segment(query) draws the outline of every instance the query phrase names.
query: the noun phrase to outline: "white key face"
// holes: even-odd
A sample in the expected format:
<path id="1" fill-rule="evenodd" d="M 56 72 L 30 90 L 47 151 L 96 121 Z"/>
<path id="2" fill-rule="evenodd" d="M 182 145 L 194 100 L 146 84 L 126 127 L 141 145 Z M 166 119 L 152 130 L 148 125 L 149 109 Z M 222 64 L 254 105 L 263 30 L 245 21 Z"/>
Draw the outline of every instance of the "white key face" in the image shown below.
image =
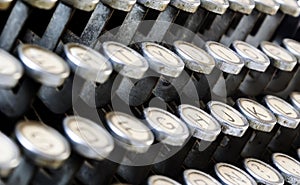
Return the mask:
<path id="1" fill-rule="evenodd" d="M 152 55 L 153 58 L 156 58 L 156 60 L 160 61 L 166 65 L 176 66 L 180 63 L 176 57 L 168 50 L 164 48 L 157 47 L 156 45 L 147 45 L 146 48 L 150 55 Z"/>
<path id="2" fill-rule="evenodd" d="M 255 0 L 255 2 L 259 2 L 260 4 L 264 4 L 270 7 L 274 7 L 276 5 L 274 1 L 275 0 Z"/>
<path id="3" fill-rule="evenodd" d="M 229 166 L 221 165 L 223 166 L 219 166 L 217 170 L 218 170 L 218 172 L 222 177 L 223 178 L 231 184 L 236 185 L 253 185 L 252 181 L 243 173 L 239 170 L 235 169 L 230 166 Z"/>
<path id="4" fill-rule="evenodd" d="M 180 185 L 180 184 L 173 180 L 168 178 L 168 177 L 157 175 L 153 175 L 155 176 L 151 176 L 148 180 L 148 184 L 151 185 Z"/>
<path id="5" fill-rule="evenodd" d="M 37 66 L 43 70 L 49 73 L 55 74 L 59 74 L 65 72 L 66 70 L 65 66 L 60 58 L 54 54 L 49 52 L 46 52 L 37 48 L 31 47 L 25 47 L 23 51 L 23 55 L 24 55 L 30 60 Z"/>
<path id="6" fill-rule="evenodd" d="M 182 43 L 178 45 L 180 50 L 191 59 L 197 62 L 197 63 L 204 64 L 210 64 L 212 63 L 210 58 L 206 55 L 208 54 L 204 54 L 205 51 L 197 49 L 196 47 L 188 44 Z"/>
<path id="7" fill-rule="evenodd" d="M 20 131 L 23 136 L 30 144 L 33 148 L 35 150 L 39 153 L 49 155 L 54 157 L 58 156 L 62 154 L 66 151 L 66 147 L 64 142 L 58 137 L 48 130 L 48 128 L 41 125 L 42 126 L 32 125 L 27 125 L 22 127 Z"/>
<path id="8" fill-rule="evenodd" d="M 213 1 L 223 5 L 224 4 L 226 4 L 224 0 L 213 0 Z"/>
<path id="9" fill-rule="evenodd" d="M 207 175 L 204 175 L 193 170 L 192 172 L 188 173 L 187 177 L 188 181 L 188 184 L 191 185 L 220 185 L 220 183 L 218 183 L 218 182 Z"/>
<path id="10" fill-rule="evenodd" d="M 148 114 L 148 118 L 155 124 L 154 127 L 160 130 L 161 130 L 165 133 L 167 133 L 173 135 L 182 135 L 182 134 L 187 132 L 187 127 L 181 122 L 180 122 L 172 117 L 170 114 L 167 114 L 158 110 L 153 110 Z"/>
<path id="11" fill-rule="evenodd" d="M 290 107 L 286 102 L 280 100 L 280 99 L 271 98 L 269 99 L 268 100 L 271 106 L 275 108 L 273 109 L 276 109 L 278 113 L 280 113 L 285 116 L 292 118 L 297 118 L 298 116 L 298 115 L 295 111 L 295 110 Z"/>
<path id="12" fill-rule="evenodd" d="M 287 172 L 289 172 L 289 175 L 296 176 L 296 177 L 300 177 L 300 163 L 294 159 L 289 158 L 284 155 L 277 155 L 274 157 L 274 161 L 276 161 L 277 165 L 278 166 L 279 166 L 285 170 Z"/>
<path id="13" fill-rule="evenodd" d="M 124 137 L 126 137 L 126 139 L 140 141 L 148 143 L 148 142 L 153 140 L 154 137 L 151 132 L 145 125 L 135 118 L 132 117 L 128 115 L 119 113 L 116 113 L 114 114 L 108 118 L 113 124 L 116 129 L 112 131 L 116 132 L 115 133 Z"/>
<path id="14" fill-rule="evenodd" d="M 233 111 L 234 109 L 228 106 L 226 106 L 219 104 L 213 104 L 211 108 L 211 112 L 214 112 L 218 117 L 215 118 L 217 119 L 221 119 L 219 120 L 220 122 L 224 121 L 229 123 L 233 125 L 239 126 L 243 126 L 245 125 L 244 121 L 241 117 L 241 116 L 236 113 L 236 111 Z"/>
<path id="15" fill-rule="evenodd" d="M 292 62 L 294 61 L 292 56 L 285 50 L 281 48 L 278 46 L 267 44 L 263 46 L 265 47 L 265 49 L 272 54 L 275 58 L 279 58 L 288 62 Z"/>
<path id="16" fill-rule="evenodd" d="M 200 129 L 207 130 L 217 130 L 221 127 L 214 121 L 213 121 L 211 117 L 210 117 L 206 114 L 201 111 L 201 112 L 194 108 L 190 107 L 185 107 L 187 108 L 183 108 L 182 111 L 183 116 L 189 120 L 192 125 L 194 125 L 194 127 L 199 127 Z"/>
<path id="17" fill-rule="evenodd" d="M 110 140 L 105 135 L 100 132 L 99 133 L 99 129 L 95 128 L 88 124 L 80 120 L 73 120 L 69 122 L 68 122 L 67 126 L 78 138 L 89 146 L 93 148 L 102 148 L 110 144 Z"/>
<path id="18" fill-rule="evenodd" d="M 288 46 L 292 48 L 294 50 L 299 52 L 300 55 L 300 43 L 299 42 L 291 41 L 289 43 L 288 41 Z"/>
<path id="19" fill-rule="evenodd" d="M 240 63 L 240 59 L 239 58 L 234 52 L 227 48 L 221 45 L 215 44 L 210 44 L 209 46 L 211 51 L 215 53 L 216 55 L 229 62 L 234 63 Z"/>
<path id="20" fill-rule="evenodd" d="M 94 53 L 89 51 L 84 48 L 77 46 L 72 46 L 70 49 L 71 54 L 85 66 L 92 69 L 100 70 L 104 70 L 110 67 L 109 65 L 100 54 L 98 55 L 94 54 Z"/>
<path id="21" fill-rule="evenodd" d="M 257 61 L 261 63 L 268 63 L 268 61 L 266 61 L 265 57 L 259 52 L 258 52 L 254 49 L 251 47 L 249 47 L 245 44 L 240 42 L 236 44 L 236 47 L 244 54 L 249 57 L 253 60 Z"/>
<path id="22" fill-rule="evenodd" d="M 243 108 L 245 110 L 254 117 L 261 120 L 267 121 L 271 121 L 273 118 L 267 110 L 267 109 L 262 106 L 259 104 L 253 103 L 252 101 L 244 100 L 242 102 L 241 100 L 241 105 Z"/>
<path id="23" fill-rule="evenodd" d="M 143 66 L 144 64 L 143 58 L 141 58 L 136 55 L 138 53 L 132 53 L 134 52 L 130 49 L 121 45 L 113 44 L 115 43 L 109 43 L 107 47 L 107 52 L 109 52 L 111 56 L 110 55 L 111 59 L 118 63 L 125 64 L 123 65 L 138 66 Z"/>
<path id="24" fill-rule="evenodd" d="M 0 169 L 4 167 L 8 167 L 6 165 L 12 162 L 13 161 L 18 162 L 17 160 L 19 156 L 19 151 L 17 147 L 11 142 L 9 142 L 8 138 L 6 136 L 2 136 L 1 132 L 0 135 L 0 141 L 1 145 L 0 150 Z"/>
<path id="25" fill-rule="evenodd" d="M 248 160 L 246 164 L 248 169 L 257 176 L 263 179 L 268 182 L 275 183 L 281 181 L 280 177 L 279 177 L 274 168 L 271 167 L 266 165 L 266 164 L 260 162 L 256 160 Z"/>
<path id="26" fill-rule="evenodd" d="M 3 53 L 2 53 L 0 49 L 0 73 L 6 75 L 13 75 L 16 71 L 17 73 L 17 67 L 14 62 L 12 62 L 10 57 L 8 57 Z"/>

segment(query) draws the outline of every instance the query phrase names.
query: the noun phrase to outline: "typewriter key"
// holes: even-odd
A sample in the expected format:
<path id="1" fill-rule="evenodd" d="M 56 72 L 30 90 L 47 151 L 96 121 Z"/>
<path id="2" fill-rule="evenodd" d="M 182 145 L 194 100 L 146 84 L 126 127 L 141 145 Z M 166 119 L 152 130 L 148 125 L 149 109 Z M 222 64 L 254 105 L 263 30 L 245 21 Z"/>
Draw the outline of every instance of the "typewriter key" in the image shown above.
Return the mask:
<path id="1" fill-rule="evenodd" d="M 243 93 L 249 95 L 255 95 L 261 92 L 267 84 L 269 82 L 267 78 L 261 77 L 263 76 L 263 72 L 265 72 L 270 64 L 270 61 L 268 57 L 262 52 L 248 43 L 241 41 L 234 41 L 232 45 L 234 51 L 236 51 L 244 61 L 246 67 L 250 70 L 247 70 L 245 77 L 239 87 L 239 90 Z"/>
<path id="2" fill-rule="evenodd" d="M 0 177 L 4 178 L 8 177 L 8 176 L 12 171 L 14 169 L 20 164 L 21 158 L 19 149 L 17 145 L 9 138 L 1 132 L 0 133 L 0 145 L 1 143 L 0 151 L 1 155 L 0 156 Z"/>
<path id="3" fill-rule="evenodd" d="M 34 178 L 35 174 L 42 173 L 49 173 L 48 178 L 50 174 L 55 176 L 56 173 L 62 175 L 58 172 L 63 168 L 64 163 L 66 162 L 70 155 L 70 147 L 68 143 L 57 131 L 50 127 L 45 125 L 41 122 L 29 121 L 23 121 L 18 123 L 15 131 L 16 139 L 23 149 L 25 156 L 18 168 L 14 171 L 8 180 L 8 184 L 16 184 L 25 185 L 30 183 L 33 184 L 35 183 Z"/>
<path id="4" fill-rule="evenodd" d="M 60 57 L 54 53 L 39 46 L 27 44 L 23 44 L 18 47 L 18 54 L 26 69 L 26 74 L 30 77 L 35 81 L 30 83 L 31 88 L 29 91 L 33 92 L 36 91 L 39 98 L 32 104 L 36 104 L 39 102 L 51 112 L 60 114 L 64 113 L 71 107 L 72 101 L 70 94 L 72 86 L 72 81 L 70 75 L 70 69 L 67 63 Z M 37 109 L 42 116 L 41 109 Z"/>
<path id="5" fill-rule="evenodd" d="M 1 60 L 0 67 L 0 87 L 5 88 L 12 88 L 16 86 L 23 74 L 23 68 L 20 62 L 14 57 L 10 54 L 4 50 L 0 49 L 0 62 Z"/>
<path id="6" fill-rule="evenodd" d="M 106 58 L 99 53 L 92 49 L 80 44 L 74 43 L 69 43 L 64 46 L 64 50 L 67 60 L 69 63 L 73 71 L 84 79 L 98 83 L 104 83 L 109 77 L 112 72 L 112 66 L 110 62 L 108 62 Z"/>
<path id="7" fill-rule="evenodd" d="M 149 107 L 144 109 L 144 113 L 147 123 L 154 133 L 156 140 L 160 145 L 159 151 L 157 151 L 157 155 L 154 162 L 153 169 L 156 173 L 165 175 L 169 177 L 176 178 L 182 171 L 181 166 L 184 158 L 185 152 L 184 152 L 183 156 L 180 150 L 184 149 L 184 143 L 185 145 L 189 136 L 189 131 L 187 126 L 178 118 L 174 115 L 162 109 L 157 108 L 153 107 Z"/>
<path id="8" fill-rule="evenodd" d="M 214 152 L 211 156 L 211 159 L 206 160 L 211 160 L 210 163 L 220 162 L 224 162 L 235 163 L 239 160 L 241 152 L 244 146 L 245 142 L 241 138 L 245 133 L 249 126 L 249 124 L 247 120 L 242 114 L 232 107 L 224 103 L 219 102 L 215 101 L 211 101 L 207 105 L 211 115 L 218 121 L 221 126 L 222 132 L 218 137 L 216 141 L 216 148 Z"/>
<path id="9" fill-rule="evenodd" d="M 255 8 L 261 12 L 267 14 L 271 15 L 275 15 L 277 12 L 280 6 L 278 3 L 273 0 L 255 0 L 255 4 L 256 4 Z"/>
<path id="10" fill-rule="evenodd" d="M 183 175 L 184 177 L 184 184 L 187 185 L 199 185 L 197 184 L 221 185 L 221 183 L 219 182 L 211 176 L 203 172 L 197 170 L 189 169 L 187 170 L 185 170 Z"/>
<path id="11" fill-rule="evenodd" d="M 150 77 L 154 77 L 157 81 L 157 83 L 152 91 L 153 97 L 160 97 L 163 101 L 168 102 L 173 102 L 179 99 L 179 95 L 182 91 L 189 79 L 188 75 L 182 72 L 184 68 L 184 62 L 174 53 L 168 49 L 160 45 L 153 43 L 149 42 L 145 42 L 141 44 L 141 51 L 143 55 L 147 60 L 149 64 L 150 69 L 147 74 Z M 150 78 L 149 79 L 150 82 Z"/>
<path id="12" fill-rule="evenodd" d="M 245 14 L 251 14 L 251 13 L 255 6 L 255 4 L 254 0 L 240 1 L 242 0 L 229 0 L 230 4 L 230 9 L 232 9 L 234 11 L 239 12 Z"/>
<path id="13" fill-rule="evenodd" d="M 50 9 L 54 7 L 57 1 L 58 0 L 22 0 L 25 2 L 31 5 L 32 6 L 42 9 L 46 9 L 46 10 Z"/>
<path id="14" fill-rule="evenodd" d="M 86 11 L 90 11 L 94 10 L 96 6 L 99 2 L 99 0 L 87 0 L 83 1 L 79 0 L 62 0 L 62 2 L 66 3 L 80 10 Z"/>
<path id="15" fill-rule="evenodd" d="M 278 130 L 275 136 L 271 142 L 269 143 L 268 148 L 273 152 L 288 152 L 288 151 L 291 146 L 291 145 L 297 136 L 299 131 L 299 128 L 297 128 L 299 124 L 300 119 L 300 115 L 298 111 L 291 105 L 282 99 L 275 96 L 268 95 L 264 97 L 264 102 L 271 111 L 273 112 L 277 119 L 277 124 L 278 122 L 277 128 L 273 128 L 277 130 Z"/>
<path id="16" fill-rule="evenodd" d="M 220 133 L 221 131 L 221 127 L 219 123 L 210 115 L 202 110 L 193 106 L 188 105 L 184 104 L 185 105 L 180 105 L 178 109 L 180 117 L 188 126 L 192 135 L 192 137 L 188 142 L 185 147 L 190 146 L 188 149 L 188 154 L 185 159 L 184 164 L 187 168 L 200 169 L 206 169 L 211 156 L 215 149 L 217 145 L 215 141 Z"/>
<path id="17" fill-rule="evenodd" d="M 111 98 L 111 93 L 109 88 L 112 84 L 113 79 L 109 79 L 113 69 L 111 63 L 102 55 L 96 51 L 90 48 L 80 44 L 73 43 L 69 43 L 64 46 L 64 58 L 68 61 L 75 76 L 73 78 L 75 86 L 73 88 L 73 95 L 77 95 L 89 106 L 94 107 L 94 103 L 98 108 L 98 106 L 108 104 Z M 73 100 L 77 99 L 77 97 L 73 97 Z"/>
<path id="18" fill-rule="evenodd" d="M 219 14 L 224 14 L 229 6 L 229 2 L 226 0 L 213 0 L 215 1 L 208 0 L 205 0 L 201 1 L 201 7 L 202 7 L 207 10 L 214 13 Z"/>
<path id="19" fill-rule="evenodd" d="M 11 4 L 13 1 L 14 0 L 1 0 L 0 3 L 0 10 L 4 10 L 8 9 Z"/>
<path id="20" fill-rule="evenodd" d="M 213 92 L 223 98 L 229 96 L 234 93 L 236 89 L 237 89 L 245 75 L 245 73 L 242 69 L 244 65 L 244 61 L 235 52 L 224 45 L 216 42 L 210 41 L 206 43 L 205 47 L 207 52 L 211 55 L 212 55 L 216 62 L 216 66 L 219 70 L 214 71 L 218 74 L 220 80 L 223 80 L 222 76 L 224 76 L 225 80 L 226 81 L 222 83 L 221 81 L 217 82 L 216 83 L 213 88 Z M 226 89 L 225 93 L 224 89 Z"/>
<path id="21" fill-rule="evenodd" d="M 194 92 L 190 92 L 189 84 L 187 84 L 183 90 L 184 95 L 190 98 L 186 98 L 187 100 L 192 99 L 196 100 L 200 99 L 203 101 L 208 101 L 211 99 L 210 94 L 210 85 L 208 84 L 213 84 L 215 79 L 214 80 L 213 75 L 210 75 L 213 70 L 215 66 L 215 62 L 213 58 L 206 52 L 200 48 L 193 44 L 183 41 L 177 41 L 173 43 L 176 54 L 181 57 L 185 64 L 185 70 L 190 76 L 194 86 L 195 86 L 198 94 L 196 96 Z M 180 102 L 183 103 L 185 102 Z"/>
<path id="22" fill-rule="evenodd" d="M 244 167 L 249 174 L 255 179 L 257 183 L 268 185 L 282 185 L 284 184 L 284 180 L 281 174 L 271 166 L 259 160 L 252 158 L 248 158 L 244 160 Z"/>
<path id="23" fill-rule="evenodd" d="M 299 184 L 300 182 L 300 162 L 295 159 L 285 154 L 279 153 L 275 153 L 272 155 L 272 159 L 273 163 L 278 170 L 284 178 L 285 182 L 291 184 Z"/>
<path id="24" fill-rule="evenodd" d="M 134 50 L 122 44 L 115 42 L 109 41 L 103 43 L 103 51 L 105 55 L 111 62 L 115 70 L 120 75 L 114 74 L 116 77 L 112 89 L 113 94 L 112 95 L 112 104 L 113 108 L 123 112 L 130 113 L 127 108 L 130 106 L 137 106 L 143 104 L 151 94 L 152 90 L 156 83 L 143 83 L 142 79 L 149 66 L 147 60 Z M 142 83 L 141 87 L 138 83 Z M 120 99 L 121 101 L 117 101 Z"/>
<path id="25" fill-rule="evenodd" d="M 253 100 L 244 98 L 239 98 L 236 102 L 237 107 L 241 112 L 248 120 L 251 128 L 245 133 L 245 137 L 241 139 L 248 141 L 247 142 L 241 154 L 242 157 L 253 157 L 260 158 L 265 151 L 269 143 L 273 137 L 275 133 L 271 132 L 277 121 L 276 118 L 272 112 L 260 104 Z"/>
<path id="26" fill-rule="evenodd" d="M 270 42 L 264 41 L 259 45 L 264 53 L 270 58 L 272 66 L 271 65 L 267 72 L 266 70 L 265 76 L 272 76 L 269 83 L 266 87 L 265 91 L 268 92 L 277 92 L 281 91 L 287 87 L 289 83 L 292 78 L 295 71 L 294 69 L 297 63 L 297 61 L 296 57 L 283 48 L 277 45 Z"/>
<path id="27" fill-rule="evenodd" d="M 171 5 L 175 6 L 177 8 L 190 13 L 195 13 L 200 5 L 200 0 L 171 0 Z"/>
<path id="28" fill-rule="evenodd" d="M 136 2 L 136 0 L 117 0 L 119 1 L 111 0 L 100 0 L 105 4 L 106 4 L 115 9 L 128 12 L 130 11 Z"/>
<path id="29" fill-rule="evenodd" d="M 94 122 L 85 118 L 77 116 L 72 116 L 64 118 L 63 124 L 64 130 L 72 145 L 73 150 L 77 153 L 71 153 L 71 158 L 74 157 L 73 167 L 68 170 L 71 171 L 72 169 L 73 176 L 76 172 L 75 178 L 79 181 L 84 184 L 96 184 L 104 181 L 111 178 L 110 166 L 106 165 L 106 164 L 110 163 L 105 161 L 107 156 L 113 151 L 114 146 L 114 142 L 110 134 L 104 129 L 98 125 Z M 77 156 L 78 153 L 81 156 Z M 100 176 L 96 175 L 100 173 Z M 77 161 L 74 160 L 77 159 Z"/>
<path id="30" fill-rule="evenodd" d="M 149 8 L 160 11 L 164 11 L 167 7 L 170 2 L 170 0 L 159 0 L 161 1 L 153 0 L 138 0 L 138 2 Z"/>
<path id="31" fill-rule="evenodd" d="M 257 184 L 253 178 L 244 171 L 230 164 L 222 163 L 217 163 L 215 166 L 215 172 L 217 176 L 222 183 L 222 184 L 231 185 L 235 184 L 240 185 L 255 185 Z"/>
<path id="32" fill-rule="evenodd" d="M 293 90 L 298 89 L 299 89 L 298 85 L 296 85 L 300 82 L 299 78 L 300 74 L 300 65 L 299 67 L 300 55 L 299 49 L 300 47 L 300 43 L 294 40 L 290 39 L 283 39 L 282 43 L 285 48 L 297 58 L 298 63 L 295 68 L 297 68 L 295 71 L 294 75 L 290 82 L 288 87 L 285 90 L 284 96 L 285 94 L 285 96 L 290 94 Z"/>
<path id="33" fill-rule="evenodd" d="M 56 87 L 62 85 L 67 77 L 69 76 L 70 70 L 68 66 L 65 61 L 55 54 L 47 50 L 35 45 L 23 44 L 18 47 L 18 53 L 20 58 L 24 64 L 26 69 L 27 74 L 35 80 L 40 83 L 47 86 Z"/>
<path id="34" fill-rule="evenodd" d="M 182 163 L 189 168 L 195 168 L 203 166 L 202 163 L 206 162 L 204 158 L 202 161 L 202 151 L 206 150 L 210 145 L 217 137 L 221 131 L 220 125 L 208 114 L 202 110 L 196 107 L 187 104 L 183 104 L 178 107 L 178 114 L 180 118 L 188 127 L 192 135 L 191 137 L 180 151 L 178 151 L 175 155 L 168 159 L 168 163 L 170 164 L 174 163 L 178 163 L 177 169 L 181 167 Z M 170 166 L 174 168 L 176 167 L 174 164 Z M 173 170 L 171 167 L 169 170 Z"/>
<path id="35" fill-rule="evenodd" d="M 107 125 L 110 132 L 114 138 L 116 143 L 117 150 L 113 151 L 110 156 L 114 157 L 109 159 L 114 159 L 115 157 L 120 158 L 119 160 L 123 158 L 122 162 L 117 171 L 119 176 L 128 182 L 134 184 L 139 184 L 144 181 L 148 174 L 151 168 L 151 165 L 155 157 L 152 153 L 147 152 L 154 141 L 154 137 L 152 133 L 149 128 L 144 125 L 141 121 L 127 114 L 119 112 L 111 112 L 106 115 Z"/>
<path id="36" fill-rule="evenodd" d="M 147 181 L 147 185 L 179 185 L 181 184 L 167 177 L 159 175 L 152 175 L 154 176 L 150 176 Z"/>
<path id="37" fill-rule="evenodd" d="M 276 2 L 280 4 L 280 10 L 284 13 L 291 16 L 296 17 L 298 17 L 300 14 L 300 8 L 299 4 L 295 1 L 291 0 L 286 0 L 282 1 L 278 0 L 275 0 Z"/>

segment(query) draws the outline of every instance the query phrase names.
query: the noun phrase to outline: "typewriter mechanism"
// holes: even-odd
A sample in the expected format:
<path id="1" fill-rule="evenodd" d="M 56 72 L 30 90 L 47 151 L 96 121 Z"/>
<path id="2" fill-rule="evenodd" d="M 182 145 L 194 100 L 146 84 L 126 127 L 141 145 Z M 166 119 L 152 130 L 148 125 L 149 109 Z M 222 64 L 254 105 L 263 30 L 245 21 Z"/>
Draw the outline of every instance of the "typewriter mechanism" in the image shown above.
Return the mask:
<path id="1" fill-rule="evenodd" d="M 0 0 L 0 185 L 181 185 L 221 185 L 254 185 L 259 184 L 272 185 L 300 185 L 300 2 L 295 0 Z"/>

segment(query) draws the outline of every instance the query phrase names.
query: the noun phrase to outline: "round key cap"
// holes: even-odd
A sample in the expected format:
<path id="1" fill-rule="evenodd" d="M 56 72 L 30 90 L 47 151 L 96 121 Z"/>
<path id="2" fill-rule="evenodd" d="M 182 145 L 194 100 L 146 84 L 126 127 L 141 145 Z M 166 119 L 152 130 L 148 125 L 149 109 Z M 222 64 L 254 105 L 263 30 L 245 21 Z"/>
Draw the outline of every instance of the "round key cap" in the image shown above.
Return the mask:
<path id="1" fill-rule="evenodd" d="M 33 6 L 40 9 L 50 9 L 54 7 L 57 1 L 58 0 L 22 0 L 25 2 L 31 5 L 32 6 Z"/>
<path id="2" fill-rule="evenodd" d="M 14 0 L 0 0 L 0 10 L 4 10 L 8 9 L 8 8 L 13 1 Z"/>
<path id="3" fill-rule="evenodd" d="M 219 14 L 224 14 L 229 6 L 229 1 L 227 0 L 202 0 L 201 3 L 201 7 L 202 7 L 207 10 L 214 13 Z"/>
<path id="4" fill-rule="evenodd" d="M 210 74 L 214 68 L 215 66 L 215 62 L 213 58 L 206 52 L 193 44 L 183 41 L 177 41 L 175 42 L 174 43 L 174 48 L 176 53 L 182 58 L 185 63 L 186 67 L 195 72 L 206 74 Z"/>
<path id="5" fill-rule="evenodd" d="M 241 169 L 229 164 L 223 163 L 217 163 L 215 166 L 215 172 L 218 177 L 222 183 L 222 184 L 231 185 L 235 184 L 236 185 L 255 185 L 257 184 L 253 178 Z"/>
<path id="6" fill-rule="evenodd" d="M 239 109 L 248 120 L 250 125 L 253 129 L 262 131 L 266 132 L 270 132 L 273 128 L 277 122 L 276 118 L 272 112 L 260 104 L 253 100 L 244 98 L 241 98 L 237 100 L 237 105 Z"/>
<path id="7" fill-rule="evenodd" d="M 69 76 L 70 70 L 67 64 L 64 60 L 54 53 L 50 51 L 35 45 L 23 44 L 18 47 L 18 53 L 20 58 L 24 64 L 26 69 L 27 74 L 37 81 L 44 85 L 56 87 L 62 85 L 67 77 Z"/>
<path id="8" fill-rule="evenodd" d="M 74 43 L 69 43 L 64 46 L 64 53 L 65 51 L 66 58 L 74 72 L 75 73 L 79 75 L 83 78 L 94 82 L 103 83 L 107 80 L 112 72 L 112 66 L 111 64 L 106 58 L 96 51 L 90 48 L 80 44 Z"/>
<path id="9" fill-rule="evenodd" d="M 205 47 L 207 52 L 211 55 L 212 55 L 216 62 L 216 66 L 221 70 L 227 73 L 232 74 L 237 74 L 240 72 L 244 65 L 244 63 L 238 55 L 233 51 L 224 45 L 221 44 L 217 42 L 211 41 L 210 41 L 206 43 Z"/>
<path id="10" fill-rule="evenodd" d="M 200 5 L 200 0 L 171 0 L 171 5 L 175 6 L 175 7 L 184 11 L 192 13 L 196 12 L 198 8 Z"/>
<path id="11" fill-rule="evenodd" d="M 196 107 L 187 104 L 183 104 L 178 107 L 179 114 L 181 119 L 182 120 L 186 123 L 194 137 L 195 137 L 202 140 L 209 141 L 214 141 L 217 137 L 221 131 L 221 127 L 219 123 L 212 117 L 209 114 L 202 110 Z"/>
<path id="12" fill-rule="evenodd" d="M 62 2 L 66 3 L 72 6 L 77 9 L 79 9 L 85 11 L 90 11 L 94 10 L 96 6 L 99 2 L 99 0 L 83 0 L 85 1 L 79 0 L 62 0 Z"/>
<path id="13" fill-rule="evenodd" d="M 263 72 L 267 69 L 270 64 L 270 61 L 268 57 L 262 52 L 256 48 L 249 44 L 245 42 L 241 41 L 234 41 L 232 45 L 235 52 L 237 52 L 244 61 L 245 62 L 245 66 L 249 68 L 250 69 L 261 72 Z"/>
<path id="14" fill-rule="evenodd" d="M 114 143 L 112 138 L 110 134 L 104 129 L 97 124 L 92 121 L 88 120 L 88 119 L 77 116 L 71 116 L 64 119 L 63 124 L 64 130 L 71 142 L 76 152 L 85 157 L 91 159 L 101 160 L 107 157 L 114 148 Z"/>
<path id="15" fill-rule="evenodd" d="M 143 55 L 148 61 L 151 69 L 160 74 L 165 75 L 171 77 L 177 77 L 180 75 L 184 68 L 184 63 L 176 54 L 164 47 L 160 45 L 153 43 L 149 42 L 146 42 L 142 43 L 142 51 Z"/>
<path id="16" fill-rule="evenodd" d="M 123 11 L 129 12 L 132 8 L 136 2 L 136 0 L 116 0 L 118 1 L 114 0 L 100 0 L 105 4 L 106 4 L 115 9 L 117 9 Z"/>
<path id="17" fill-rule="evenodd" d="M 273 0 L 255 0 L 255 4 L 256 4 L 255 8 L 261 12 L 267 14 L 271 15 L 275 15 L 277 12 L 280 6 L 278 3 Z"/>
<path id="18" fill-rule="evenodd" d="M 197 170 L 189 169 L 184 171 L 184 181 L 186 185 L 197 185 L 201 184 L 214 185 L 220 185 L 222 184 L 215 179 L 209 175 L 203 172 Z"/>
<path id="19" fill-rule="evenodd" d="M 300 122 L 300 115 L 298 111 L 292 106 L 289 103 L 282 99 L 275 96 L 269 95 L 268 95 L 264 97 L 264 101 L 267 106 L 275 115 L 279 124 L 285 127 L 292 128 L 294 128 L 293 129 L 297 127 L 299 122 Z"/>
<path id="20" fill-rule="evenodd" d="M 212 101 L 208 103 L 208 107 L 211 114 L 221 125 L 222 127 L 222 132 L 226 134 L 231 135 L 238 137 L 242 137 L 246 131 L 249 126 L 249 124 L 245 117 L 235 109 L 228 105 L 224 103 L 216 101 Z"/>
<path id="21" fill-rule="evenodd" d="M 263 41 L 260 45 L 260 46 L 263 51 L 271 60 L 272 65 L 277 68 L 284 71 L 292 71 L 295 66 L 297 63 L 297 59 L 293 55 L 283 48 L 273 43 L 265 41 Z"/>
<path id="22" fill-rule="evenodd" d="M 284 184 L 284 180 L 282 176 L 278 171 L 268 164 L 265 163 L 257 159 L 252 158 L 248 158 L 244 160 L 244 167 L 249 174 L 256 180 L 256 182 L 263 184 L 274 185 L 282 185 Z"/>
<path id="23" fill-rule="evenodd" d="M 103 43 L 103 51 L 107 58 L 109 58 L 112 63 L 115 70 L 124 76 L 135 79 L 139 79 L 143 77 L 144 74 L 147 70 L 149 66 L 146 60 L 138 53 L 132 49 L 120 43 L 109 41 Z"/>
<path id="24" fill-rule="evenodd" d="M 296 17 L 298 17 L 300 13 L 300 7 L 298 3 L 296 2 L 298 1 L 292 0 L 275 0 L 276 2 L 280 4 L 280 10 L 284 13 L 291 16 Z"/>
<path id="25" fill-rule="evenodd" d="M 289 97 L 291 102 L 291 103 L 294 107 L 295 108 L 299 111 L 300 111 L 300 92 L 292 92 Z"/>
<path id="26" fill-rule="evenodd" d="M 154 176 L 150 176 L 147 181 L 147 185 L 179 185 L 181 184 L 167 177 L 159 175 L 152 175 Z"/>
<path id="27" fill-rule="evenodd" d="M 235 11 L 245 14 L 251 14 L 251 13 L 255 6 L 255 4 L 254 0 L 229 0 L 230 4 L 230 8 Z"/>
<path id="28" fill-rule="evenodd" d="M 24 149 L 26 155 L 38 165 L 50 168 L 57 168 L 61 166 L 67 159 L 70 155 L 70 147 L 68 143 L 64 137 L 58 132 L 52 128 L 45 125 L 39 122 L 29 121 L 25 121 L 18 123 L 15 133 L 18 141 Z"/>
<path id="29" fill-rule="evenodd" d="M 293 158 L 285 154 L 279 153 L 274 153 L 272 156 L 272 160 L 274 164 L 284 178 L 287 183 L 294 184 L 300 184 L 300 162 Z"/>
<path id="30" fill-rule="evenodd" d="M 295 56 L 298 58 L 298 62 L 300 58 L 300 44 L 299 42 L 292 39 L 286 39 L 288 38 L 284 39 L 283 38 L 282 44 L 283 42 L 284 47 Z"/>
<path id="31" fill-rule="evenodd" d="M 164 143 L 174 146 L 180 146 L 184 144 L 189 135 L 189 131 L 186 125 L 178 118 L 174 115 L 162 109 L 157 108 L 153 107 L 149 107 L 144 110 L 144 114 L 148 124 L 153 130 L 157 139 L 158 140 Z"/>
<path id="32" fill-rule="evenodd" d="M 20 62 L 14 57 L 10 54 L 4 50 L 0 49 L 0 86 L 6 88 L 10 88 L 14 87 L 22 76 L 24 71 L 23 72 L 23 68 Z"/>
<path id="33" fill-rule="evenodd" d="M 138 0 L 138 2 L 149 8 L 154 9 L 160 11 L 164 11 L 167 7 L 170 2 L 170 0 L 159 0 L 161 1 L 153 0 Z"/>
<path id="34" fill-rule="evenodd" d="M 140 121 L 134 117 L 124 113 L 118 112 L 111 112 L 106 115 L 106 121 L 107 119 L 108 126 L 111 131 L 110 133 L 115 137 L 116 141 L 120 143 L 123 147 L 130 151 L 138 152 L 139 153 L 143 153 L 147 151 L 153 142 L 154 141 L 154 137 L 152 133 L 148 127 L 147 127 Z"/>
<path id="35" fill-rule="evenodd" d="M 13 141 L 1 132 L 0 133 L 0 145 L 1 143 L 0 151 L 1 155 L 0 156 L 0 176 L 2 177 L 6 177 L 11 171 L 12 170 L 20 164 L 20 160 L 21 160 L 19 148 L 17 146 Z"/>

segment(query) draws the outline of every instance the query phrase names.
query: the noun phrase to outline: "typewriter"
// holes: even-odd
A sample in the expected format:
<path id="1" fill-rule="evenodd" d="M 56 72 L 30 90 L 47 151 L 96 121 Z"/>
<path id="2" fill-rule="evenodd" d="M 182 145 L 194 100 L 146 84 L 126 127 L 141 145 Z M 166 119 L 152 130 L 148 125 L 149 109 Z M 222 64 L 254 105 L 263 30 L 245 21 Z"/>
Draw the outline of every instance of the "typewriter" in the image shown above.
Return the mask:
<path id="1" fill-rule="evenodd" d="M 300 3 L 294 0 L 0 0 L 0 185 L 100 185 L 119 184 L 176 185 L 180 184 L 191 185 L 209 184 L 244 185 L 265 184 L 269 185 L 300 184 Z"/>

